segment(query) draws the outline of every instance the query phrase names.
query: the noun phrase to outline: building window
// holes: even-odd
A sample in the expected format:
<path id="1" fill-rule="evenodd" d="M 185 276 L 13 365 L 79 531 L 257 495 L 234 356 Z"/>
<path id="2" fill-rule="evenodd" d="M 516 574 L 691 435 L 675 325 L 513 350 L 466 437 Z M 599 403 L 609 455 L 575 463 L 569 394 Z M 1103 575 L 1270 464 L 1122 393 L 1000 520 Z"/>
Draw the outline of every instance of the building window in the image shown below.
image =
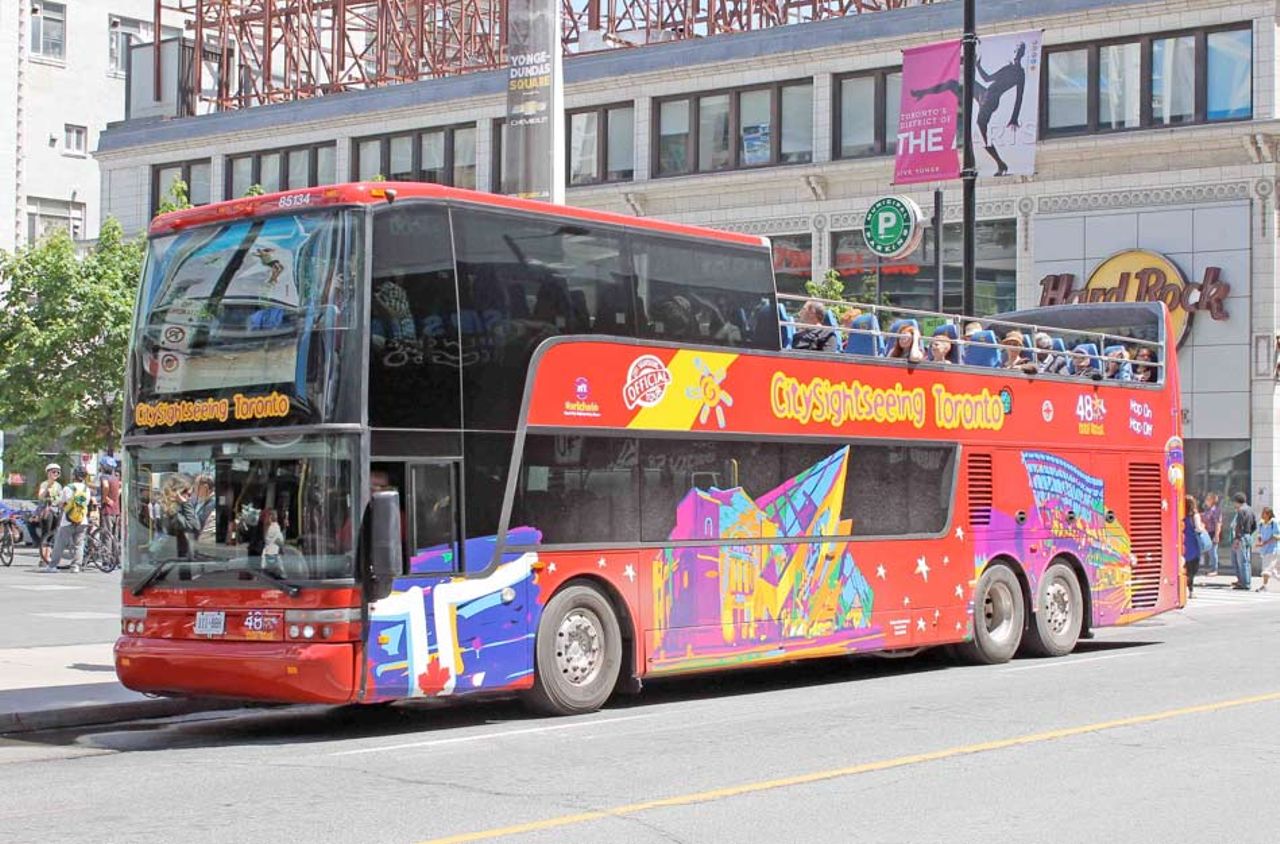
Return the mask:
<path id="1" fill-rule="evenodd" d="M 30 197 L 27 203 L 27 244 L 34 244 L 60 231 L 64 231 L 73 239 L 78 240 L 84 237 L 85 204 L 76 202 Z"/>
<path id="2" fill-rule="evenodd" d="M 193 206 L 208 204 L 211 200 L 211 163 L 208 159 L 185 162 L 179 162 L 152 167 L 151 202 L 151 214 L 155 215 L 163 204 L 171 198 L 172 187 L 177 180 L 186 184 L 188 202 Z"/>
<path id="3" fill-rule="evenodd" d="M 226 194 L 229 199 L 244 196 L 255 184 L 267 193 L 333 184 L 336 179 L 335 162 L 336 143 L 331 143 L 264 151 L 229 157 L 226 168 Z"/>
<path id="4" fill-rule="evenodd" d="M 1219 506 L 1225 521 L 1221 535 L 1224 551 L 1228 551 L 1230 544 L 1230 520 L 1232 516 L 1231 497 L 1238 492 L 1242 492 L 1253 501 L 1251 487 L 1251 445 L 1248 439 L 1230 440 L 1187 439 L 1185 443 L 1186 492 L 1202 504 L 1209 493 L 1216 493 L 1219 497 Z"/>
<path id="5" fill-rule="evenodd" d="M 867 249 L 861 230 L 837 231 L 831 234 L 832 265 L 845 283 L 844 296 L 850 300 L 902 308 L 936 311 L 935 237 L 933 229 L 926 229 L 924 239 L 914 252 L 892 262 L 879 259 Z M 975 233 L 975 317 L 1015 310 L 1016 305 L 1017 228 L 1013 220 L 978 221 Z M 956 313 L 961 309 L 962 249 L 962 224 L 945 224 L 942 253 L 944 274 L 943 310 Z"/>
<path id="6" fill-rule="evenodd" d="M 771 236 L 771 241 L 775 282 L 778 293 L 798 295 L 806 295 L 805 282 L 812 278 L 812 236 L 808 234 L 790 234 L 786 235 Z M 790 310 L 792 303 L 787 303 Z"/>
<path id="7" fill-rule="evenodd" d="M 64 124 L 64 153 L 83 156 L 87 154 L 87 127 L 68 124 Z"/>
<path id="8" fill-rule="evenodd" d="M 833 153 L 836 158 L 855 158 L 891 154 L 895 152 L 900 110 L 901 84 L 901 71 L 897 69 L 884 69 L 836 77 L 834 104 L 836 130 Z"/>
<path id="9" fill-rule="evenodd" d="M 659 176 L 675 175 L 783 164 L 812 162 L 813 124 L 812 82 L 798 81 L 659 101 L 655 107 L 654 173 Z"/>
<path id="10" fill-rule="evenodd" d="M 30 29 L 30 50 L 33 55 L 62 61 L 65 57 L 66 9 L 64 4 L 49 2 L 45 0 L 35 0 L 31 6 Z"/>
<path id="11" fill-rule="evenodd" d="M 1224 27 L 1148 36 L 1085 46 L 1076 45 L 1046 49 L 1041 99 L 1043 136 L 1051 136 L 1252 119 L 1252 32 L 1249 25 L 1232 24 Z"/>
<path id="12" fill-rule="evenodd" d="M 359 139 L 354 142 L 351 173 L 357 181 L 367 181 L 380 177 L 390 181 L 417 181 L 474 189 L 476 185 L 476 130 L 473 123 L 461 126 L 437 128 Z"/>
<path id="13" fill-rule="evenodd" d="M 568 115 L 568 151 L 567 172 L 568 186 L 632 180 L 634 172 L 634 108 L 630 105 L 618 105 L 573 112 Z"/>

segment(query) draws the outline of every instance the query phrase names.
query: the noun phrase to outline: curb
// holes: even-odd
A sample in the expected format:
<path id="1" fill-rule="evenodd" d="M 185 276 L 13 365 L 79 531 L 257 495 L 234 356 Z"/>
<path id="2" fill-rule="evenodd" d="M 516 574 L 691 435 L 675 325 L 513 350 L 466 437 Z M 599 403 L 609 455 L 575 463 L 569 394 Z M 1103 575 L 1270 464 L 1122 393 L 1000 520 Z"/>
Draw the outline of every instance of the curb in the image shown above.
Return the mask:
<path id="1" fill-rule="evenodd" d="M 0 713 L 0 736 L 14 734 L 114 723 L 141 719 L 170 717 L 208 711 L 244 708 L 246 702 L 241 701 L 210 699 L 181 699 L 159 698 L 104 704 L 95 704 L 57 709 L 46 709 L 23 713 Z"/>

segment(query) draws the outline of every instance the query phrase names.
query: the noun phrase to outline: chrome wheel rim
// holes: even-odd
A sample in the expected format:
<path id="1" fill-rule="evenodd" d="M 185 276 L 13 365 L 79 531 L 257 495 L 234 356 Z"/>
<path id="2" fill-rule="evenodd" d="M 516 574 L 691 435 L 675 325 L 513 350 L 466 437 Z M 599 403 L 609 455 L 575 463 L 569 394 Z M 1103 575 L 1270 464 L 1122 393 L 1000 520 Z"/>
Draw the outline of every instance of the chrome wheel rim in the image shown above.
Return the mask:
<path id="1" fill-rule="evenodd" d="M 1007 584 L 997 581 L 991 585 L 987 591 L 983 601 L 984 626 L 989 638 L 1000 643 L 1006 642 L 1014 633 L 1014 594 Z"/>
<path id="2" fill-rule="evenodd" d="M 601 671 L 603 646 L 600 621 L 597 616 L 589 610 L 578 608 L 569 612 L 561 622 L 556 635 L 556 656 L 557 666 L 563 678 L 573 686 L 589 685 Z"/>
<path id="3" fill-rule="evenodd" d="M 1061 579 L 1055 579 L 1046 587 L 1044 601 L 1045 622 L 1050 633 L 1056 637 L 1064 634 L 1071 625 L 1074 612 L 1072 605 L 1070 590 Z"/>

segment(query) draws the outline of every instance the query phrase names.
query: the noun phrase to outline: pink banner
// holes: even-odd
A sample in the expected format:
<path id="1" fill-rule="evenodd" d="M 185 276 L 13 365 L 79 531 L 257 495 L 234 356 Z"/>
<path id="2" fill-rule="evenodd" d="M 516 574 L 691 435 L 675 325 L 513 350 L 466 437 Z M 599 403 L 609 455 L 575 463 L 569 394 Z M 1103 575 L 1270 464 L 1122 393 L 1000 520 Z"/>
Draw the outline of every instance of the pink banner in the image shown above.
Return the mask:
<path id="1" fill-rule="evenodd" d="M 958 114 L 962 93 L 960 74 L 961 60 L 961 41 L 955 40 L 904 50 L 894 184 L 908 184 L 959 178 L 960 164 L 956 144 Z"/>

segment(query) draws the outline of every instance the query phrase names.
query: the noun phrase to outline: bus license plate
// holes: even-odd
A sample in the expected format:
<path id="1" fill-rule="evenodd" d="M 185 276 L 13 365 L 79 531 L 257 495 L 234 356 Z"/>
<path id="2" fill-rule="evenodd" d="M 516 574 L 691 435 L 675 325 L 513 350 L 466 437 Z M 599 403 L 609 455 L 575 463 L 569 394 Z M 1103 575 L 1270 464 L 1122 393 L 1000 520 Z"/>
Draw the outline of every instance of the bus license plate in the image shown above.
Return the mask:
<path id="1" fill-rule="evenodd" d="M 214 612 L 196 612 L 194 631 L 195 635 L 222 635 L 225 631 L 225 612 L 218 611 Z"/>

